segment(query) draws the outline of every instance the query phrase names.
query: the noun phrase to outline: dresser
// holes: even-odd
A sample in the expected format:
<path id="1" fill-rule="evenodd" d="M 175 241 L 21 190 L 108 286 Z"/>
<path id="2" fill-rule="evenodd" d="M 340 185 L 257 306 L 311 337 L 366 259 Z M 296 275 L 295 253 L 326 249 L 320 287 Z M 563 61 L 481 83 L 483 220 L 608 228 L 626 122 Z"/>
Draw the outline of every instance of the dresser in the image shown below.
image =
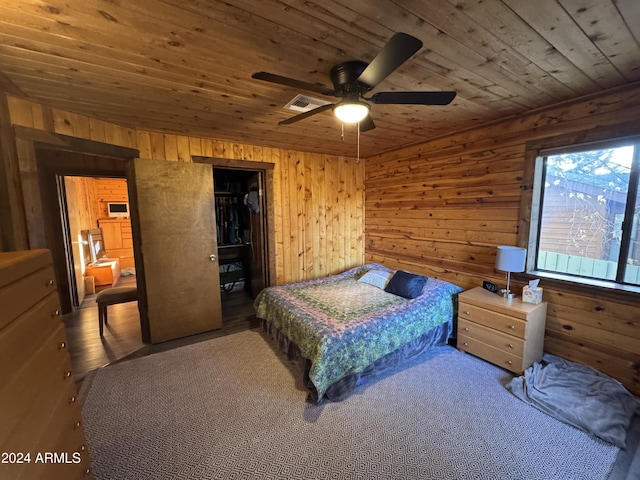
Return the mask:
<path id="1" fill-rule="evenodd" d="M 508 299 L 488 291 L 480 286 L 459 294 L 457 338 L 458 349 L 468 352 L 515 373 L 520 374 L 533 363 L 541 360 L 543 351 L 547 306 L 546 302 L 535 304 L 522 302 L 519 298 Z"/>
<path id="2" fill-rule="evenodd" d="M 0 479 L 77 479 L 92 478 L 81 417 L 81 408 L 77 401 L 77 390 L 73 379 L 50 252 L 45 250 L 0 253 L 0 453 Z"/>
<path id="3" fill-rule="evenodd" d="M 99 219 L 98 224 L 102 231 L 106 256 L 109 258 L 119 259 L 120 263 L 120 267 L 130 267 L 134 266 L 134 259 L 132 233 L 130 218 L 123 219 L 111 218 L 109 219 Z"/>

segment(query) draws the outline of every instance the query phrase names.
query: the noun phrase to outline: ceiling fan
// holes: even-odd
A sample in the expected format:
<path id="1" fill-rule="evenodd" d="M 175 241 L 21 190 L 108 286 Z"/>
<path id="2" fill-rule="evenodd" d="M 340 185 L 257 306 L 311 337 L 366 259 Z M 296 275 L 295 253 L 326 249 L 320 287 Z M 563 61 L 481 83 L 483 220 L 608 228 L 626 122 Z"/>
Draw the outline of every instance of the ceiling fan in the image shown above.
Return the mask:
<path id="1" fill-rule="evenodd" d="M 310 83 L 266 72 L 253 73 L 252 78 L 314 92 L 319 94 L 341 98 L 339 102 L 321 106 L 279 122 L 280 126 L 294 123 L 314 115 L 331 109 L 343 123 L 360 123 L 360 131 L 367 131 L 373 129 L 375 125 L 369 114 L 370 106 L 364 100 L 377 104 L 447 105 L 456 97 L 456 91 L 448 91 L 433 92 L 425 91 L 393 92 L 379 92 L 368 98 L 364 95 L 374 88 L 422 47 L 422 41 L 405 33 L 399 32 L 394 34 L 382 49 L 370 63 L 356 60 L 337 64 L 330 70 L 330 78 L 333 84 L 333 89 L 318 83 Z"/>

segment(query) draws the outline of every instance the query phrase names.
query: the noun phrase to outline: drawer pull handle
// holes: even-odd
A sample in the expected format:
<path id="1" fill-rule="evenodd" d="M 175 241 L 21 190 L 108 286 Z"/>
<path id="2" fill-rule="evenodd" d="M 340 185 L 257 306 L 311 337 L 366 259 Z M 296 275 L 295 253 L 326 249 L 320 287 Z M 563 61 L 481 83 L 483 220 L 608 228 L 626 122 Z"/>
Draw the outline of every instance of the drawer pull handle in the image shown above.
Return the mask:
<path id="1" fill-rule="evenodd" d="M 509 328 L 513 330 L 515 330 L 515 326 L 514 325 L 510 325 Z"/>
<path id="2" fill-rule="evenodd" d="M 74 424 L 74 429 L 77 429 L 81 427 L 81 423 L 82 422 L 78 421 Z"/>
<path id="3" fill-rule="evenodd" d="M 512 361 L 510 360 L 509 360 L 506 362 L 510 365 L 512 365 Z"/>
<path id="4" fill-rule="evenodd" d="M 87 468 L 84 473 L 85 476 L 88 476 L 91 472 L 90 468 Z"/>
<path id="5" fill-rule="evenodd" d="M 60 350 L 66 348 L 66 342 L 63 341 L 58 344 L 58 350 Z"/>
<path id="6" fill-rule="evenodd" d="M 46 284 L 47 286 L 51 286 L 55 285 L 55 283 L 53 279 L 49 279 Z"/>
<path id="7" fill-rule="evenodd" d="M 513 349 L 514 348 L 513 344 L 509 344 L 509 346 L 508 344 L 509 348 Z"/>
<path id="8" fill-rule="evenodd" d="M 57 309 L 52 312 L 52 317 L 54 317 L 54 318 L 59 316 L 60 315 L 60 311 L 61 310 Z"/>
<path id="9" fill-rule="evenodd" d="M 467 332 L 469 331 L 468 327 L 464 327 L 464 331 Z"/>
<path id="10" fill-rule="evenodd" d="M 464 314 L 466 315 L 470 315 L 470 312 L 469 311 L 465 311 Z"/>
<path id="11" fill-rule="evenodd" d="M 76 400 L 76 396 L 73 396 L 69 398 L 69 403 L 71 404 L 75 403 L 77 399 Z"/>
<path id="12" fill-rule="evenodd" d="M 71 371 L 68 371 L 64 373 L 63 378 L 64 379 L 71 377 Z"/>
<path id="13" fill-rule="evenodd" d="M 469 343 L 465 342 L 462 344 L 466 347 L 469 345 L 467 344 Z"/>
<path id="14" fill-rule="evenodd" d="M 85 445 L 81 445 L 80 450 L 80 451 L 84 452 L 86 450 L 86 446 Z"/>

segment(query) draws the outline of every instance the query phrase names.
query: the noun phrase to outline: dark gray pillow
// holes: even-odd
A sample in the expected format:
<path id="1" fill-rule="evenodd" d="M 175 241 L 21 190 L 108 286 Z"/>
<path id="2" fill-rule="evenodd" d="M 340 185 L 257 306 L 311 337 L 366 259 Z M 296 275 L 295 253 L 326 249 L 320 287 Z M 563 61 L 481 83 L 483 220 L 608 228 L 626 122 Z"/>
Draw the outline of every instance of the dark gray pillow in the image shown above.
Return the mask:
<path id="1" fill-rule="evenodd" d="M 395 273 L 388 283 L 384 290 L 387 292 L 409 299 L 416 299 L 421 293 L 429 278 L 423 276 L 409 273 L 409 272 L 398 270 Z"/>

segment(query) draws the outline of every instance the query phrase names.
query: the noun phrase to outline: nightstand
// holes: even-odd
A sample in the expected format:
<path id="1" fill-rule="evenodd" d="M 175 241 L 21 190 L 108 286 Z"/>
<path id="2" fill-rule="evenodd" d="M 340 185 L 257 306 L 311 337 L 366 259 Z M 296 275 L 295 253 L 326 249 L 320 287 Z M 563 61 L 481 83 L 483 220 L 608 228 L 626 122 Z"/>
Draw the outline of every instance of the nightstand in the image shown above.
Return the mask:
<path id="1" fill-rule="evenodd" d="M 458 312 L 457 345 L 458 349 L 468 352 L 515 373 L 520 374 L 533 363 L 541 360 L 543 352 L 547 305 L 546 301 L 536 304 L 522 302 L 519 298 L 508 299 L 488 291 L 480 286 L 458 294 Z"/>

